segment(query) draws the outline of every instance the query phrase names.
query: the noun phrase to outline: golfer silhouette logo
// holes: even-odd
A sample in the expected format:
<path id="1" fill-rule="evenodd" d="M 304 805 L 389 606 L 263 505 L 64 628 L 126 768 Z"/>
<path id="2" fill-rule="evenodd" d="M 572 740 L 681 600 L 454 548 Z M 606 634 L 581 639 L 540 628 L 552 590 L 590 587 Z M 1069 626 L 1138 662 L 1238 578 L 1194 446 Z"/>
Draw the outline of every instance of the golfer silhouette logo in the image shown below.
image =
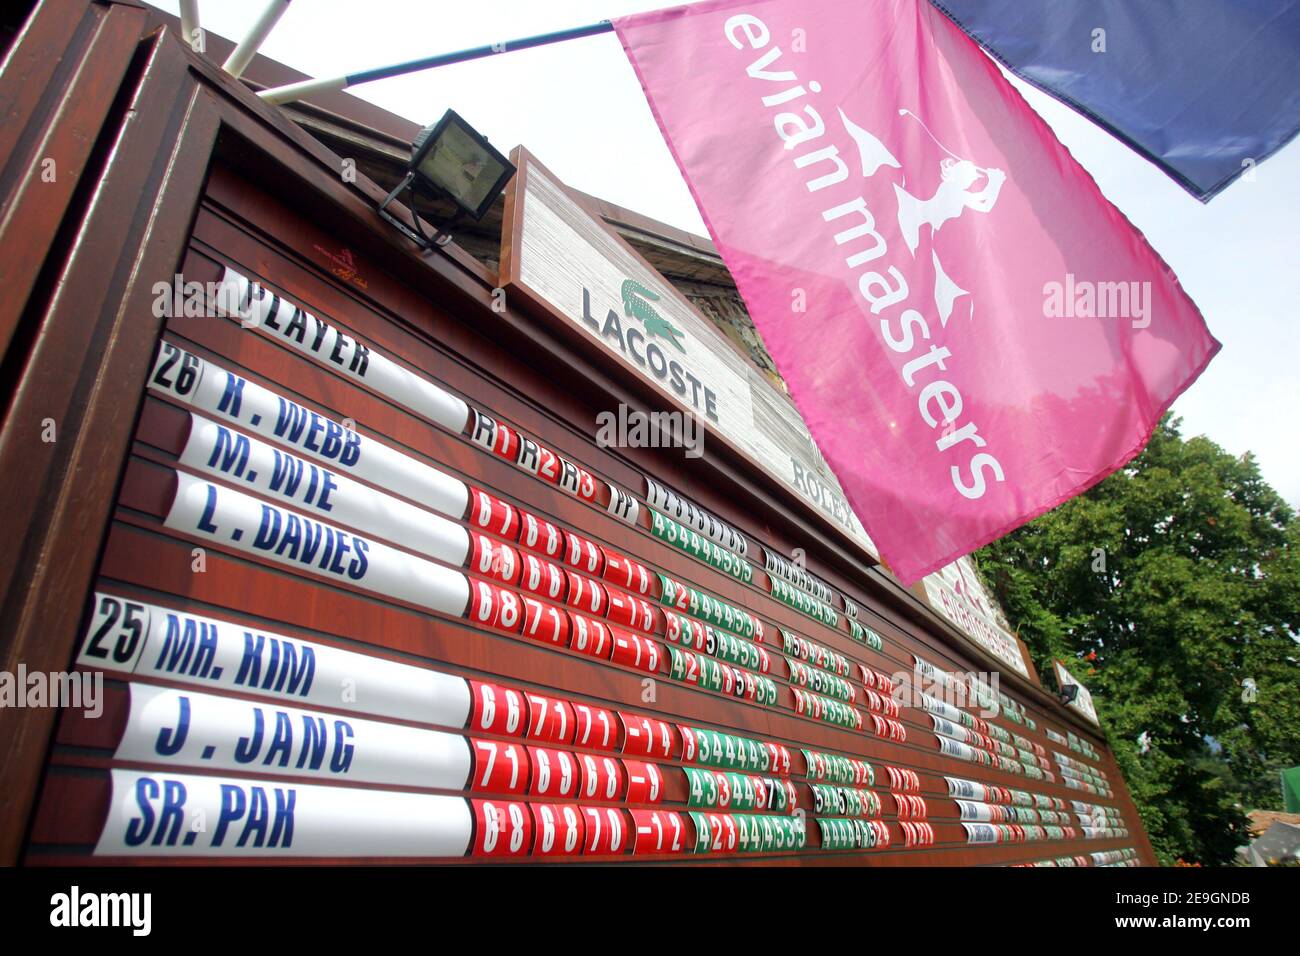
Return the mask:
<path id="1" fill-rule="evenodd" d="M 1003 170 L 991 167 L 981 167 L 971 160 L 959 156 L 940 142 L 921 119 L 908 109 L 900 109 L 899 114 L 915 121 L 930 139 L 947 155 L 939 163 L 940 181 L 933 194 L 927 198 L 917 197 L 902 186 L 894 184 L 899 229 L 913 257 L 921 242 L 923 227 L 928 226 L 933 237 L 947 223 L 960 217 L 967 209 L 986 214 L 993 209 L 1007 178 Z M 864 177 L 872 177 L 883 165 L 901 169 L 901 165 L 877 137 L 850 121 L 841 109 L 840 117 L 858 149 Z M 946 327 L 955 299 L 968 293 L 948 277 L 939 259 L 937 250 L 932 247 L 931 256 L 935 271 L 934 300 L 942 325 Z"/>
<path id="2" fill-rule="evenodd" d="M 993 209 L 1006 178 L 1005 172 L 996 168 L 980 167 L 970 160 L 958 156 L 937 140 L 927 126 L 911 110 L 899 109 L 899 115 L 909 117 L 916 121 L 935 144 L 949 156 L 940 161 L 940 182 L 934 194 L 926 200 L 918 198 L 896 184 L 894 188 L 898 203 L 898 224 L 910 251 L 914 254 L 919 244 L 921 226 L 928 224 L 935 233 L 946 223 L 957 218 L 968 208 L 985 214 Z M 982 178 L 985 184 L 976 191 L 971 190 Z"/>

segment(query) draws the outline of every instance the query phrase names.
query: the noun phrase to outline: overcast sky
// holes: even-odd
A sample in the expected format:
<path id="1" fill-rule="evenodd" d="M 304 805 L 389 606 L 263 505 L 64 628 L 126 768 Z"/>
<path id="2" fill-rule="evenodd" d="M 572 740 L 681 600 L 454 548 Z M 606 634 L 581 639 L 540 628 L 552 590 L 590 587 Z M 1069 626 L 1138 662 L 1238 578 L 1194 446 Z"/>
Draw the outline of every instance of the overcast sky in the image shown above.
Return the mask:
<path id="1" fill-rule="evenodd" d="M 1256 169 L 1253 182 L 1239 181 L 1204 206 L 1143 159 L 1062 104 L 1014 80 L 1067 147 L 1177 273 L 1224 349 L 1175 405 L 1187 434 L 1204 434 L 1233 453 L 1255 452 L 1267 480 L 1295 506 L 1300 507 L 1300 426 L 1290 412 L 1300 407 L 1300 377 L 1292 366 L 1300 349 L 1300 256 L 1300 141 L 1295 141 Z M 706 234 L 700 216 L 658 130 L 616 37 L 608 34 L 356 87 L 352 93 L 421 124 L 433 121 L 451 106 L 506 151 L 521 142 L 569 185 L 690 231 Z M 459 3 L 408 0 L 298 0 L 283 17 L 261 52 L 313 76 L 327 76 L 593 22 L 672 3 L 629 0 L 481 0 Z M 203 27 L 230 38 L 242 37 L 267 0 L 199 0 Z M 156 5 L 176 14 L 175 0 L 161 0 Z"/>

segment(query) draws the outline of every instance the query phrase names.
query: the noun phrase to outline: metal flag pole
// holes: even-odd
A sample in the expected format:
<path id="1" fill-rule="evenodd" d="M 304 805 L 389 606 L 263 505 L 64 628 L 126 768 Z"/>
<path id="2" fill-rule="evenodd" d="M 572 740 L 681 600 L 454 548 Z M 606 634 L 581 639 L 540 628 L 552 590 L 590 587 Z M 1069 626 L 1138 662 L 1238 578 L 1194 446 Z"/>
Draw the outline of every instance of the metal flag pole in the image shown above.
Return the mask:
<path id="1" fill-rule="evenodd" d="M 496 43 L 329 78 L 306 80 L 261 91 L 258 95 L 269 103 L 279 105 L 292 102 L 314 93 L 341 90 L 363 83 L 417 72 L 445 65 L 482 58 L 516 50 L 526 49 L 613 31 L 613 24 L 606 19 L 594 24 Z"/>

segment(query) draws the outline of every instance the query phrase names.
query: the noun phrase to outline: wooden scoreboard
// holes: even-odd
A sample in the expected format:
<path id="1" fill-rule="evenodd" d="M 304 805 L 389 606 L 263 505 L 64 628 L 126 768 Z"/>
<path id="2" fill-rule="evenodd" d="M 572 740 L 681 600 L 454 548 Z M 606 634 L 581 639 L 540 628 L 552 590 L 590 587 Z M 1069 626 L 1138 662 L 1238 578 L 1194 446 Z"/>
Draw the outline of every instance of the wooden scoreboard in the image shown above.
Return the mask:
<path id="1" fill-rule="evenodd" d="M 423 256 L 373 212 L 381 187 L 339 176 L 340 157 L 148 21 L 134 3 L 43 4 L 18 43 L 37 57 L 76 58 L 107 90 L 74 119 L 100 131 L 54 210 L 23 206 L 31 276 L 5 335 L 5 365 L 16 372 L 0 437 L 1 497 L 11 544 L 1 564 L 4 667 L 103 681 L 97 707 L 0 711 L 7 790 L 0 807 L 5 859 L 29 864 L 277 862 L 538 862 L 917 865 L 1150 864 L 1155 860 L 1114 760 L 1089 715 L 1049 693 L 967 569 L 957 566 L 908 591 L 882 568 L 790 403 L 655 270 L 526 150 L 507 196 L 499 271 L 451 246 Z M 32 101 L 23 128 L 56 139 L 70 117 Z M 16 164 L 33 136 L 0 141 Z M 336 95 L 321 107 L 344 116 L 356 101 Z M 0 97 L 19 88 L 7 68 Z M 0 247 L 19 236 L 6 220 Z"/>

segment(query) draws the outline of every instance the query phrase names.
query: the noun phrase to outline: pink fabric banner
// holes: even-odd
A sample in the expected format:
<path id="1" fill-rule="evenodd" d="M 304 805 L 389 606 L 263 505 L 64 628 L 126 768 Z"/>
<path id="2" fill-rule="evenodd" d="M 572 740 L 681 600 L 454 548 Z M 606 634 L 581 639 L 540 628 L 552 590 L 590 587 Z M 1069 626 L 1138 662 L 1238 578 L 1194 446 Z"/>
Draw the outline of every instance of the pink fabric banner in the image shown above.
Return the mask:
<path id="1" fill-rule="evenodd" d="M 810 430 L 886 563 L 907 584 L 1082 492 L 1139 453 L 1162 414 L 1220 348 L 1174 275 L 977 46 L 925 0 L 726 0 L 623 18 L 614 24 L 660 125 L 721 253 Z"/>

